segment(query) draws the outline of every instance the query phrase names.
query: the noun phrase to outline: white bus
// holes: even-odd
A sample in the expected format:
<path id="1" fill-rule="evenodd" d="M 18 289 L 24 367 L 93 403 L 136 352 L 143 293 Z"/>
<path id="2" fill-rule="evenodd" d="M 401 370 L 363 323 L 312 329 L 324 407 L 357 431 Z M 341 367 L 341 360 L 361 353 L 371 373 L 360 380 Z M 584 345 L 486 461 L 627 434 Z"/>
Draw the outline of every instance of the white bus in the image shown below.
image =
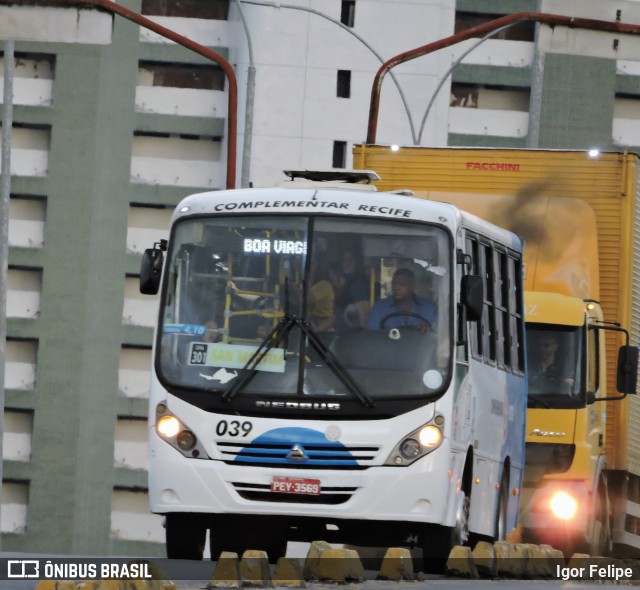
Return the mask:
<path id="1" fill-rule="evenodd" d="M 517 236 L 448 205 L 396 193 L 374 192 L 372 185 L 324 183 L 314 187 L 296 180 L 280 188 L 210 192 L 188 196 L 175 208 L 169 241 L 144 252 L 141 291 L 161 294 L 150 402 L 150 459 L 149 492 L 152 512 L 165 515 L 168 558 L 202 559 L 207 530 L 213 559 L 223 550 L 265 549 L 273 561 L 284 554 L 288 540 L 322 540 L 369 546 L 392 546 L 410 539 L 422 546 L 426 566 L 441 564 L 454 544 L 470 544 L 476 539 L 502 539 L 516 524 L 523 461 L 526 402 L 523 325 L 522 242 Z M 402 275 L 409 295 L 396 289 Z"/>

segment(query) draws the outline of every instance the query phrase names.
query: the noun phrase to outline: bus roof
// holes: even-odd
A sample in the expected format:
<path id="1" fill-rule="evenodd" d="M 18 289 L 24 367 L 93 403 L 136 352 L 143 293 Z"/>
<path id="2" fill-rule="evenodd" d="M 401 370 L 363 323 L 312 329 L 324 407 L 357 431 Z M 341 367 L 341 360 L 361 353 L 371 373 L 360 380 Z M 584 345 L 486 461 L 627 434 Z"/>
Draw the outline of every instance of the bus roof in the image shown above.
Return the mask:
<path id="1" fill-rule="evenodd" d="M 317 187 L 291 188 L 260 188 L 204 192 L 188 196 L 179 203 L 173 215 L 172 223 L 185 216 L 220 214 L 311 214 L 340 215 L 404 221 L 426 221 L 435 222 L 447 227 L 455 234 L 459 226 L 463 225 L 490 238 L 518 251 L 522 250 L 522 240 L 514 234 L 466 212 L 451 204 L 423 199 L 391 192 L 372 192 L 368 190 L 344 189 L 321 186 Z"/>

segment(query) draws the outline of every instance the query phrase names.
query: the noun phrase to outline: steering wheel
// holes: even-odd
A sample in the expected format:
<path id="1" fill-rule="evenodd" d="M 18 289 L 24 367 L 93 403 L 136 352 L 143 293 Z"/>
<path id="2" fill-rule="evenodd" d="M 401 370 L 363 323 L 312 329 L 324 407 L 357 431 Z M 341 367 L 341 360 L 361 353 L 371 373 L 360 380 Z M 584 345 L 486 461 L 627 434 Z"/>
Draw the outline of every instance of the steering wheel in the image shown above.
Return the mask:
<path id="1" fill-rule="evenodd" d="M 435 327 L 432 321 L 417 313 L 413 312 L 408 312 L 399 311 L 390 313 L 383 317 L 380 321 L 380 329 L 384 329 L 386 323 L 389 319 L 400 316 L 405 317 L 412 317 L 416 318 L 420 320 L 425 324 L 428 330 L 433 331 Z M 417 328 L 420 326 L 405 326 L 412 328 Z"/>

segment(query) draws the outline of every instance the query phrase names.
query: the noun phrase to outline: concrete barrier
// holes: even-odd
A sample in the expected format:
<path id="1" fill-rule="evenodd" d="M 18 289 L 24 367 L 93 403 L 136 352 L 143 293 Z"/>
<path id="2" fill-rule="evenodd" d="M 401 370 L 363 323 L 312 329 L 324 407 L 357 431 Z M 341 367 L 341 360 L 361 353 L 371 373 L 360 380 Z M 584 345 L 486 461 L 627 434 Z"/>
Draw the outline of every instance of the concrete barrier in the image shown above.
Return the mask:
<path id="1" fill-rule="evenodd" d="M 324 551 L 332 549 L 331 545 L 325 541 L 317 540 L 311 543 L 304 563 L 303 574 L 304 579 L 308 581 L 313 580 L 319 580 L 319 574 L 320 556 Z"/>
<path id="2" fill-rule="evenodd" d="M 256 550 L 246 550 L 243 554 L 240 563 L 240 575 L 242 586 L 271 587 L 272 585 L 268 557 L 266 551 Z"/>
<path id="3" fill-rule="evenodd" d="M 536 545 L 534 544 L 529 546 L 531 553 L 529 563 L 533 565 L 529 569 L 531 572 L 531 577 L 547 579 L 553 577 L 555 572 L 551 553 L 552 547 L 548 545 Z"/>
<path id="4" fill-rule="evenodd" d="M 215 570 L 212 578 L 208 583 L 207 588 L 239 588 L 241 584 L 239 561 L 237 553 L 222 551 L 217 561 Z"/>
<path id="5" fill-rule="evenodd" d="M 472 552 L 473 561 L 479 575 L 489 577 L 495 577 L 497 574 L 497 568 L 495 550 L 491 543 L 485 541 L 481 541 L 477 543 Z"/>
<path id="6" fill-rule="evenodd" d="M 410 551 L 405 548 L 389 548 L 386 552 L 381 565 L 377 579 L 381 580 L 402 581 L 411 581 L 415 579 L 413 568 L 413 563 Z"/>
<path id="7" fill-rule="evenodd" d="M 515 552 L 514 557 L 515 561 L 514 566 L 514 575 L 519 578 L 528 577 L 533 567 L 533 565 L 529 563 L 531 555 L 531 550 L 529 544 L 518 543 L 514 545 Z"/>
<path id="8" fill-rule="evenodd" d="M 475 579 L 480 578 L 473 559 L 471 549 L 468 547 L 457 545 L 452 548 L 448 557 L 445 570 L 448 575 L 458 576 Z"/>
<path id="9" fill-rule="evenodd" d="M 515 577 L 520 572 L 524 571 L 524 564 L 520 564 L 518 558 L 515 544 L 507 541 L 498 541 L 493 544 L 496 561 L 496 570 L 498 576 L 507 577 Z"/>
<path id="10" fill-rule="evenodd" d="M 563 567 L 565 566 L 565 557 L 562 551 L 553 547 L 549 545 L 540 545 L 546 550 L 547 554 L 547 559 L 549 567 L 550 567 L 552 576 L 555 577 L 556 572 L 558 566 Z"/>
<path id="11" fill-rule="evenodd" d="M 341 549 L 328 549 L 322 552 L 319 558 L 318 577 L 320 581 L 339 583 L 364 581 L 364 568 L 361 562 L 357 551 L 350 549 L 339 548 Z"/>
<path id="12" fill-rule="evenodd" d="M 272 581 L 274 586 L 282 586 L 296 588 L 303 588 L 306 586 L 304 581 L 303 570 L 299 560 L 291 558 L 282 557 L 277 560 Z"/>

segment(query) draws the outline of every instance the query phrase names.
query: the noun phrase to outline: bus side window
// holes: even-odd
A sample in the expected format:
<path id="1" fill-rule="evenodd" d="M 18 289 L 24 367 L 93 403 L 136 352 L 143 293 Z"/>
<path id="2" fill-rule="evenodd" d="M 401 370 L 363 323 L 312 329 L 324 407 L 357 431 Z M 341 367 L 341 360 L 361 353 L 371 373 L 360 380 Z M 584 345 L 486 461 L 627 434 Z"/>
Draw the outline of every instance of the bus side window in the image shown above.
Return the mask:
<path id="1" fill-rule="evenodd" d="M 482 322 L 469 322 L 469 328 L 471 351 L 472 356 L 479 358 L 483 357 L 484 345 L 482 335 Z M 467 235 L 465 243 L 465 253 L 470 256 L 471 263 L 471 267 L 466 269 L 467 273 L 476 275 L 480 274 L 478 262 L 478 243 L 476 238 Z"/>

